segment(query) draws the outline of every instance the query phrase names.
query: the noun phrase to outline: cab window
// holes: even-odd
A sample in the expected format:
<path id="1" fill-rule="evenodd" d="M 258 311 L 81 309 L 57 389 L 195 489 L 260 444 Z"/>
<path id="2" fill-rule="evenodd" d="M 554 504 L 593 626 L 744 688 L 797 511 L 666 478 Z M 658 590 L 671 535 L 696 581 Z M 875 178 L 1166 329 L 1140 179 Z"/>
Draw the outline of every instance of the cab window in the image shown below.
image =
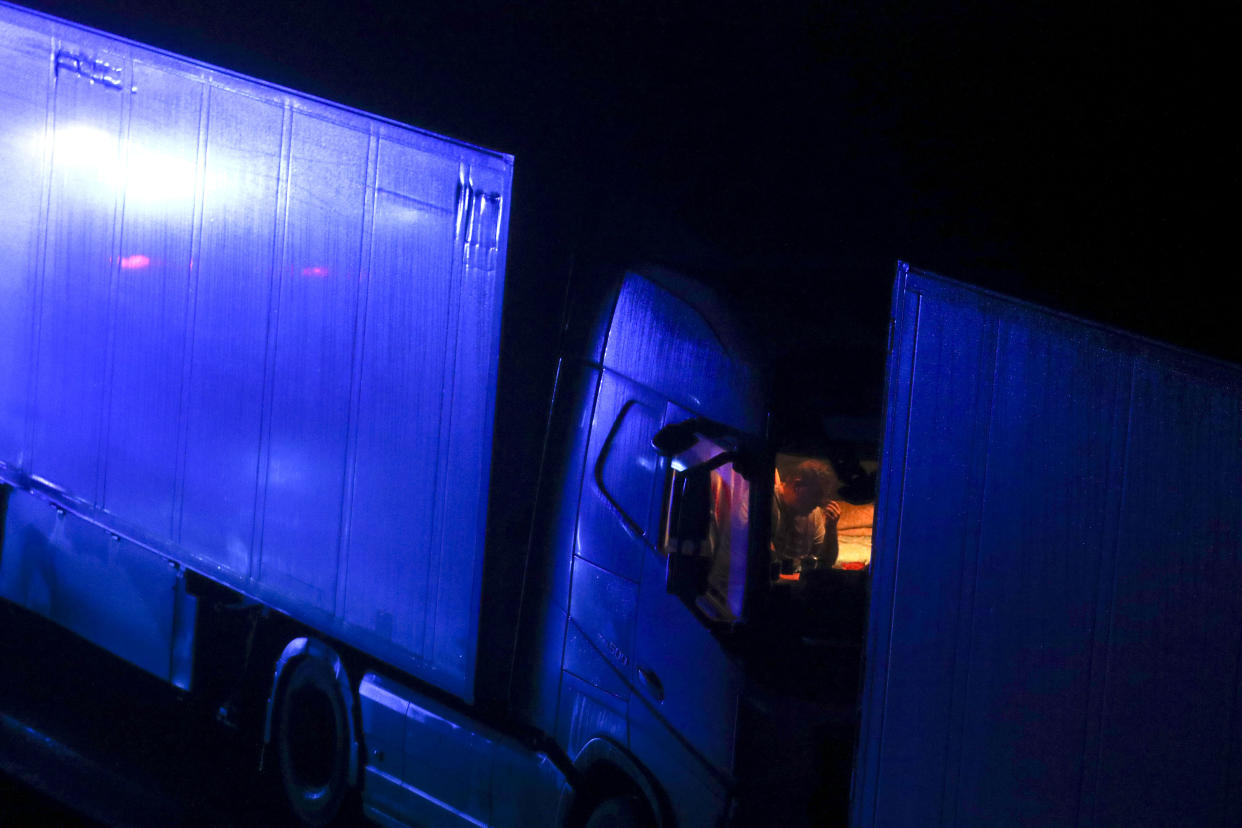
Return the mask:
<path id="1" fill-rule="evenodd" d="M 670 589 L 694 601 L 698 609 L 711 618 L 730 621 L 741 618 L 745 593 L 750 515 L 751 485 L 735 467 L 731 454 L 705 437 L 692 448 L 673 459 L 669 474 L 661 532 L 661 548 L 670 558 Z"/>
<path id="2" fill-rule="evenodd" d="M 820 569 L 863 569 L 870 563 L 874 502 L 857 503 L 849 494 L 832 462 L 828 458 L 778 453 L 771 509 L 770 563 L 773 579 L 797 580 L 803 572 Z"/>
<path id="3" fill-rule="evenodd" d="M 654 485 L 657 481 L 659 459 L 651 445 L 651 435 L 658 428 L 658 415 L 652 408 L 632 400 L 625 403 L 611 429 L 595 469 L 597 486 L 637 537 L 647 535 L 651 512 Z"/>

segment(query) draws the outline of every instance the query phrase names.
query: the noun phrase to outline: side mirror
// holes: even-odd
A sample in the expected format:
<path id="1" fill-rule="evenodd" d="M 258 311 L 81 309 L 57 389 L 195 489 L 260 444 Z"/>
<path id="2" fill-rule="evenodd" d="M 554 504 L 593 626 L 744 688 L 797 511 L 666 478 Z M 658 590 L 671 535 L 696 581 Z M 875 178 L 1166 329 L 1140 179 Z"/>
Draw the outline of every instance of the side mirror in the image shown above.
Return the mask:
<path id="1" fill-rule="evenodd" d="M 660 541 L 666 558 L 666 592 L 676 596 L 699 621 L 723 643 L 736 642 L 744 625 L 741 618 L 743 593 L 751 559 L 749 521 L 752 476 L 766 455 L 746 436 L 701 417 L 667 425 L 652 438 L 652 446 L 669 461 L 668 484 Z"/>
<path id="2" fill-rule="evenodd" d="M 709 467 L 699 466 L 683 472 L 675 473 L 670 507 L 668 540 L 670 552 L 681 554 L 698 554 L 701 546 L 708 541 L 711 503 L 711 471 Z"/>
<path id="3" fill-rule="evenodd" d="M 693 449 L 703 437 L 716 442 L 727 453 L 727 462 L 732 462 L 735 469 L 750 481 L 759 470 L 767 468 L 764 462 L 767 458 L 756 446 L 752 439 L 726 426 L 704 418 L 695 417 L 683 421 L 669 424 L 660 429 L 651 440 L 652 447 L 662 456 L 675 458 Z"/>
<path id="4" fill-rule="evenodd" d="M 710 551 L 704 548 L 709 542 L 711 498 L 711 470 L 698 467 L 674 474 L 666 545 L 667 561 L 666 587 L 668 592 L 689 599 L 703 591 L 711 561 Z"/>
<path id="5" fill-rule="evenodd" d="M 696 418 L 666 425 L 655 434 L 651 441 L 653 447 L 659 454 L 669 457 L 674 457 L 691 449 L 698 441 L 698 437 L 695 432 L 700 420 Z"/>

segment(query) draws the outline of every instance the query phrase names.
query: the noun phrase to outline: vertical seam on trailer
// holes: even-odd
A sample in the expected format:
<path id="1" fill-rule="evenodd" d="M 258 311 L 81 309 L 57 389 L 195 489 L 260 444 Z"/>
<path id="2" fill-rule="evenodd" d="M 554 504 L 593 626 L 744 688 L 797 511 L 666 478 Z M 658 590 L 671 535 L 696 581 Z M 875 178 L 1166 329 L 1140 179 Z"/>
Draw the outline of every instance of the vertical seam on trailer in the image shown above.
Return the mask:
<path id="1" fill-rule="evenodd" d="M 438 603 L 440 593 L 438 572 L 443 556 L 447 518 L 447 476 L 451 475 L 447 455 L 452 443 L 452 405 L 455 382 L 458 330 L 461 312 L 458 306 L 468 270 L 468 244 L 473 198 L 472 178 L 469 162 L 459 161 L 459 180 L 454 231 L 454 250 L 447 301 L 446 333 L 444 341 L 444 363 L 442 367 L 441 397 L 438 414 L 438 435 L 434 477 L 436 492 L 430 550 L 426 566 L 428 595 L 434 594 L 434 599 L 425 601 L 423 609 L 422 657 L 434 664 L 435 633 L 432 612 Z"/>
<path id="2" fill-rule="evenodd" d="M 913 415 L 913 391 L 917 369 L 917 345 L 920 328 L 923 296 L 917 293 L 918 298 L 914 310 L 914 344 L 910 357 L 910 380 L 907 386 L 907 395 L 902 452 L 902 466 L 898 518 L 897 525 L 892 531 L 893 574 L 890 592 L 884 679 L 881 688 L 881 698 L 876 706 L 879 718 L 874 760 L 877 770 L 872 788 L 870 811 L 873 825 L 876 821 L 876 811 L 881 785 L 881 776 L 878 772 L 884 751 L 885 732 L 887 713 L 886 702 L 889 692 L 893 651 L 893 629 L 896 611 L 896 595 L 900 570 L 900 538 L 905 515 L 904 510 L 907 484 L 908 480 L 906 469 Z"/>
<path id="3" fill-rule="evenodd" d="M 118 137 L 121 175 L 114 198 L 110 246 L 111 254 L 108 272 L 108 286 L 105 315 L 106 333 L 104 356 L 104 377 L 103 386 L 98 393 L 101 398 L 95 453 L 95 492 L 89 503 L 99 509 L 106 509 L 106 491 L 111 424 L 111 411 L 116 358 L 120 284 L 120 263 L 125 232 L 125 217 L 129 192 L 129 166 L 131 159 L 132 95 L 122 92 L 120 126 Z M 133 75 L 133 56 L 131 51 L 126 57 L 125 63 L 132 85 Z"/>
<path id="4" fill-rule="evenodd" d="M 975 600 L 978 590 L 983 521 L 986 510 L 987 482 L 990 469 L 990 454 L 988 450 L 994 421 L 1000 358 L 1000 324 L 997 320 L 991 331 L 992 366 L 986 418 L 981 444 L 983 455 L 980 484 L 980 504 L 976 513 L 974 570 L 968 607 L 964 605 L 962 592 L 959 584 L 959 612 L 955 627 L 955 639 L 953 671 L 953 686 L 955 691 L 958 684 L 956 677 L 959 663 L 964 655 L 964 676 L 961 682 L 963 697 L 955 701 L 955 693 L 950 694 L 950 729 L 956 724 L 957 738 L 955 746 L 950 735 L 945 741 L 945 768 L 942 780 L 941 804 L 942 824 L 960 824 L 960 787 L 961 761 L 967 714 L 966 698 L 969 694 L 972 662 L 971 655 L 976 627 Z M 951 763 L 958 776 L 958 787 L 953 797 L 953 820 L 944 822 Z M 974 446 L 972 462 L 976 464 L 980 446 Z M 964 646 L 960 640 L 963 634 L 967 637 Z M 964 634 L 961 629 L 963 625 L 968 629 Z"/>
<path id="5" fill-rule="evenodd" d="M 289 202 L 291 197 L 291 183 L 293 112 L 291 104 L 286 100 L 282 107 L 282 125 L 273 236 L 271 275 L 269 282 L 267 324 L 265 338 L 260 404 L 259 446 L 256 473 L 255 497 L 248 570 L 248 578 L 252 583 L 259 578 L 263 564 L 263 539 L 267 488 L 270 469 L 271 431 L 275 393 L 276 353 L 278 345 L 280 301 L 284 278 L 284 262 L 287 250 Z"/>
<path id="6" fill-rule="evenodd" d="M 360 231 L 359 267 L 356 276 L 357 286 L 351 357 L 351 369 L 348 417 L 346 432 L 346 455 L 344 463 L 340 522 L 338 526 L 337 561 L 337 574 L 334 584 L 334 613 L 339 618 L 344 618 L 349 567 L 348 556 L 351 538 L 353 501 L 356 484 L 358 431 L 361 418 L 362 385 L 365 347 L 366 314 L 368 305 L 377 190 L 380 143 L 378 132 L 373 126 L 369 131 L 362 218 Z"/>
<path id="7" fill-rule="evenodd" d="M 185 330 L 182 340 L 182 359 L 181 382 L 178 397 L 177 465 L 174 474 L 174 489 L 172 528 L 174 544 L 183 544 L 182 536 L 186 470 L 188 465 L 190 419 L 190 400 L 194 375 L 193 369 L 197 327 L 198 293 L 201 262 L 203 223 L 205 219 L 207 167 L 207 144 L 210 125 L 211 85 L 209 81 L 204 81 L 201 88 L 196 162 L 194 206 L 191 221 L 190 259 L 187 270 L 187 289 L 183 312 Z"/>
<path id="8" fill-rule="evenodd" d="M 47 264 L 54 156 L 54 142 L 56 126 L 56 100 L 58 89 L 59 75 L 55 70 L 58 39 L 53 34 L 49 38 L 49 68 L 50 80 L 47 89 L 44 125 L 42 166 L 43 170 L 39 221 L 36 231 L 38 238 L 31 298 L 32 308 L 31 328 L 29 332 L 30 366 L 24 403 L 23 443 L 24 455 L 18 471 L 32 476 L 35 438 L 35 418 L 32 410 L 38 391 L 38 380 L 40 363 L 43 295 Z"/>
<path id="9" fill-rule="evenodd" d="M 1103 759 L 1103 722 L 1107 709 L 1109 677 L 1112 665 L 1111 650 L 1114 616 L 1112 603 L 1115 596 L 1121 538 L 1121 527 L 1127 492 L 1127 468 L 1133 425 L 1133 408 L 1137 378 L 1137 367 L 1131 356 L 1126 404 L 1126 429 L 1119 458 L 1120 486 L 1116 508 L 1113 517 L 1112 549 L 1107 561 L 1111 566 L 1111 573 L 1107 571 L 1102 560 L 1097 582 L 1096 599 L 1100 607 L 1093 616 L 1091 662 L 1089 668 L 1089 690 L 1095 684 L 1098 667 L 1100 677 L 1097 719 L 1093 726 L 1090 715 L 1097 707 L 1090 702 L 1084 729 L 1084 747 L 1093 727 L 1096 734 L 1091 811 L 1088 823 L 1095 824 L 1099 801 L 1099 782 Z M 1076 821 L 1081 824 L 1088 784 L 1087 762 L 1085 757 L 1080 782 Z M 1106 616 L 1102 656 L 1103 665 L 1096 664 L 1098 630 L 1093 627 L 1101 611 L 1106 611 Z"/>
<path id="10" fill-rule="evenodd" d="M 1235 816 L 1233 822 L 1237 822 L 1237 797 L 1230 792 L 1230 769 L 1235 760 L 1236 748 L 1234 730 L 1236 721 L 1242 666 L 1242 629 L 1239 629 L 1237 641 L 1234 646 L 1233 678 L 1230 684 L 1232 691 L 1230 702 L 1226 712 L 1225 739 L 1225 754 L 1221 772 L 1221 795 L 1223 799 L 1224 824 L 1231 824 L 1229 818 L 1231 810 Z M 1233 430 L 1237 433 L 1238 397 L 1231 397 L 1235 426 Z M 1237 501 L 1237 484 L 1232 487 L 1230 500 Z M 1235 600 L 1235 624 L 1239 618 L 1237 602 Z M 1235 551 L 1227 547 L 1226 553 Z"/>
<path id="11" fill-rule="evenodd" d="M 1231 773 L 1231 769 L 1236 761 L 1236 739 L 1235 731 L 1239 694 L 1242 690 L 1242 631 L 1240 631 L 1234 649 L 1235 653 L 1232 701 L 1227 715 L 1225 759 L 1222 770 L 1222 780 L 1225 816 L 1224 824 L 1235 824 L 1239 815 L 1239 804 L 1236 784 L 1231 790 L 1230 780 L 1237 777 L 1237 772 Z M 1232 813 L 1233 820 L 1228 819 Z"/>

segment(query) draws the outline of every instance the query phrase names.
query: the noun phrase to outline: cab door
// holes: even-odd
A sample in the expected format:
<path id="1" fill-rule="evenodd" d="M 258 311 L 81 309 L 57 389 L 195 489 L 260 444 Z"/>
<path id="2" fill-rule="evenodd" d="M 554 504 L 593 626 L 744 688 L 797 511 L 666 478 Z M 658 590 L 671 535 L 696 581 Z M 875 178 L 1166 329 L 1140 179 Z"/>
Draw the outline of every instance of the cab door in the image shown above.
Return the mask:
<path id="1" fill-rule="evenodd" d="M 660 487 L 661 523 L 656 542 L 645 550 L 639 587 L 635 641 L 635 691 L 629 705 L 632 749 L 671 789 L 697 794 L 677 800 L 681 820 L 696 822 L 724 809 L 732 783 L 738 701 L 744 683 L 740 660 L 729 650 L 729 631 L 742 617 L 747 560 L 750 484 L 727 459 L 725 448 L 702 438 L 693 449 L 665 462 L 666 473 Z M 706 477 L 706 543 L 688 555 L 670 561 L 669 514 L 677 508 L 679 474 L 693 468 Z M 687 420 L 689 414 L 669 404 L 665 423 Z"/>

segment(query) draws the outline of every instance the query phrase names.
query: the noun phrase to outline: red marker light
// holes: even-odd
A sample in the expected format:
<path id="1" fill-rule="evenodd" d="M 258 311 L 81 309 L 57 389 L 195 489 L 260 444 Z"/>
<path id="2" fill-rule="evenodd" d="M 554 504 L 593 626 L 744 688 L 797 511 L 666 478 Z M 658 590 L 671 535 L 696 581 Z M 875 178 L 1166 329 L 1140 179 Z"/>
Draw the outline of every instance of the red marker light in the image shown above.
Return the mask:
<path id="1" fill-rule="evenodd" d="M 150 264 L 150 260 L 148 256 L 141 254 L 134 254 L 120 258 L 120 264 L 121 270 L 127 270 L 146 269 Z"/>

